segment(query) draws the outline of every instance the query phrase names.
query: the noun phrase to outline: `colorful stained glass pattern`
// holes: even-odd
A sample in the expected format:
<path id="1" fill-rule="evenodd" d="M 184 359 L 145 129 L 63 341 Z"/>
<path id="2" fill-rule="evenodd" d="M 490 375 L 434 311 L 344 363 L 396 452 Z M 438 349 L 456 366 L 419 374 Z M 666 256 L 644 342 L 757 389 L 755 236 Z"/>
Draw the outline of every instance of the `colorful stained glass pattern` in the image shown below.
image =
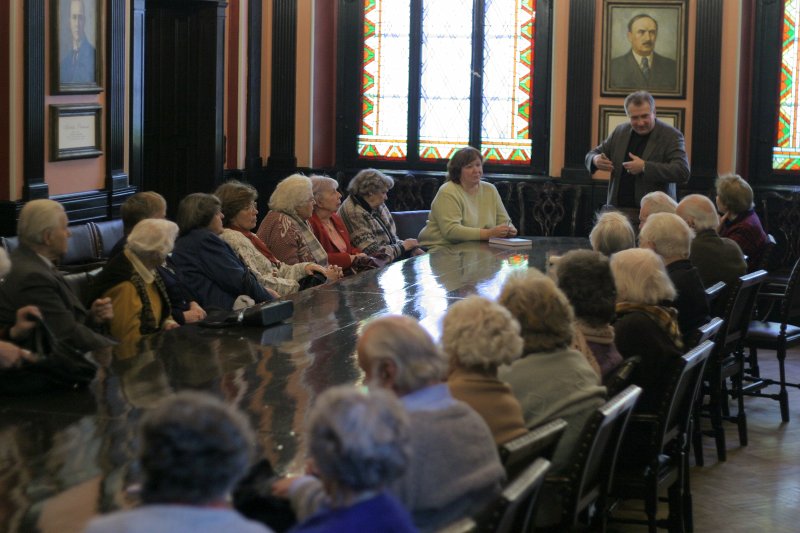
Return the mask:
<path id="1" fill-rule="evenodd" d="M 529 128 L 532 94 L 533 60 L 534 56 L 535 0 L 486 0 L 485 7 L 483 99 L 482 104 L 482 151 L 486 162 L 509 164 L 529 164 L 531 159 L 531 144 Z"/>
<path id="2" fill-rule="evenodd" d="M 471 71 L 472 28 L 473 24 L 472 2 L 460 2 L 456 9 L 453 2 L 439 1 L 427 1 L 423 3 L 422 24 L 421 77 L 421 91 L 419 124 L 420 132 L 419 156 L 423 159 L 447 159 L 453 151 L 468 144 L 469 136 Z"/>
<path id="3" fill-rule="evenodd" d="M 405 160 L 407 152 L 408 91 L 410 6 L 409 2 L 394 0 L 363 0 L 364 10 L 364 49 L 361 92 L 362 114 L 357 146 L 360 156 L 368 158 Z"/>
<path id="4" fill-rule="evenodd" d="M 785 0 L 784 7 L 782 49 L 782 62 L 781 67 L 778 118 L 775 143 L 773 154 L 772 168 L 776 170 L 796 171 L 800 169 L 800 114 L 798 110 L 798 100 L 800 96 L 800 84 L 798 80 L 800 73 L 800 56 L 798 52 L 798 20 L 800 20 L 800 0 Z"/>

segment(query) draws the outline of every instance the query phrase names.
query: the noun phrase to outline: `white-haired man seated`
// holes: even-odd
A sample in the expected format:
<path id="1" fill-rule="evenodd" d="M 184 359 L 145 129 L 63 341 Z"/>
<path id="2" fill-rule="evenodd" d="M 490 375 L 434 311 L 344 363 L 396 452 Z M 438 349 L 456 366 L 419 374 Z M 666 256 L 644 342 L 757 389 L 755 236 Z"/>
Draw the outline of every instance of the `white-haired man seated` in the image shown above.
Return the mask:
<path id="1" fill-rule="evenodd" d="M 709 308 L 703 284 L 698 271 L 689 260 L 690 243 L 695 235 L 685 221 L 675 214 L 665 213 L 657 213 L 650 216 L 640 232 L 640 247 L 654 250 L 663 260 L 670 278 L 677 291 L 674 305 L 678 312 L 678 324 L 685 341 L 695 329 L 709 321 Z"/>
<path id="2" fill-rule="evenodd" d="M 593 250 L 601 253 L 609 257 L 613 254 L 619 251 L 635 247 L 636 243 L 636 234 L 627 216 L 619 211 L 607 211 L 602 213 L 598 216 L 594 226 L 590 232 L 589 239 Z"/>
<path id="3" fill-rule="evenodd" d="M 12 269 L 0 288 L 0 326 L 9 326 L 15 323 L 17 310 L 28 305 L 37 306 L 57 341 L 62 342 L 78 350 L 87 351 L 114 344 L 112 340 L 97 331 L 113 318 L 113 309 L 109 298 L 98 298 L 87 310 L 57 270 L 55 264 L 66 254 L 70 235 L 67 216 L 61 204 L 50 199 L 40 199 L 28 202 L 20 212 L 17 229 L 20 245 L 11 254 Z"/>
<path id="4" fill-rule="evenodd" d="M 447 369 L 447 360 L 428 334 L 414 319 L 403 316 L 389 316 L 374 320 L 365 327 L 357 346 L 359 364 L 365 373 L 366 383 L 371 387 L 392 390 L 399 398 L 409 416 L 411 455 L 405 474 L 389 485 L 390 490 L 411 513 L 415 525 L 422 531 L 433 531 L 458 519 L 474 514 L 498 494 L 505 477 L 492 436 L 485 422 L 472 408 L 452 397 L 446 383 L 442 382 Z M 328 504 L 320 481 L 314 478 L 302 477 L 283 480 L 274 487 L 275 495 L 288 494 L 293 508 L 301 520 Z"/>
<path id="5" fill-rule="evenodd" d="M 649 216 L 658 213 L 675 213 L 678 204 L 671 196 L 661 191 L 654 191 L 643 196 L 640 202 L 639 221 L 639 230 L 641 231 Z"/>
<path id="6" fill-rule="evenodd" d="M 677 208 L 676 213 L 696 232 L 691 244 L 689 259 L 698 270 L 704 286 L 708 287 L 720 281 L 730 285 L 747 272 L 747 267 L 742 250 L 736 242 L 728 238 L 720 237 L 717 232 L 719 224 L 719 218 L 716 208 L 713 203 L 708 197 L 698 194 L 691 194 L 682 199 Z"/>

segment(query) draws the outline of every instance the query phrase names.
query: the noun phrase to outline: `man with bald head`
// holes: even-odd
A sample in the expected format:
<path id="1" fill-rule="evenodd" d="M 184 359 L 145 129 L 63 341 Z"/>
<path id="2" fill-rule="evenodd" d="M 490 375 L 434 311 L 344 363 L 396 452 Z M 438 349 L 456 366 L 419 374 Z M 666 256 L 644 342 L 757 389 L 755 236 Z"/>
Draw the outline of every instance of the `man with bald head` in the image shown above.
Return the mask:
<path id="1" fill-rule="evenodd" d="M 695 237 L 691 244 L 689 259 L 699 272 L 704 286 L 708 287 L 720 281 L 724 282 L 729 285 L 733 284 L 738 278 L 746 273 L 747 267 L 742 251 L 737 243 L 730 239 L 721 237 L 716 233 L 719 225 L 719 217 L 713 203 L 708 197 L 697 194 L 687 195 L 678 205 L 676 212 L 695 232 Z"/>
<path id="2" fill-rule="evenodd" d="M 12 269 L 0 286 L 0 326 L 14 325 L 16 310 L 29 304 L 38 307 L 44 321 L 53 333 L 55 342 L 62 342 L 77 350 L 88 351 L 113 344 L 112 340 L 97 331 L 114 317 L 110 298 L 95 299 L 88 311 L 55 267 L 56 263 L 66 254 L 70 235 L 67 216 L 61 204 L 49 199 L 29 201 L 21 210 L 18 222 L 19 247 L 11 253 Z"/>

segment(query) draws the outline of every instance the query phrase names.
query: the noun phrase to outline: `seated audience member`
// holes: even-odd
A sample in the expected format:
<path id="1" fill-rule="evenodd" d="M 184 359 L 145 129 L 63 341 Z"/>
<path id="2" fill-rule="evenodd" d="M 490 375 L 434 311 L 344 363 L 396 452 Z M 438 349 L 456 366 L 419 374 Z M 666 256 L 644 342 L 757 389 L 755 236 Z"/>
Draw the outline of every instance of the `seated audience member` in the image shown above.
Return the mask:
<path id="1" fill-rule="evenodd" d="M 520 405 L 508 385 L 496 378 L 499 365 L 510 364 L 518 358 L 523 350 L 519 324 L 504 307 L 482 297 L 473 295 L 452 305 L 443 320 L 441 344 L 450 362 L 450 372 L 447 383 L 453 397 L 466 403 L 482 416 L 492 432 L 496 444 L 500 445 L 527 432 Z"/>
<path id="2" fill-rule="evenodd" d="M 14 324 L 0 330 L 0 339 L 0 369 L 19 366 L 26 362 L 35 362 L 36 358 L 30 351 L 13 343 L 26 338 L 37 325 L 37 321 L 28 316 L 32 315 L 41 318 L 39 310 L 34 306 L 26 306 L 17 310 Z M 5 249 L 0 248 L 0 284 L 11 269 L 11 263 Z"/>
<path id="3" fill-rule="evenodd" d="M 178 226 L 170 221 L 152 218 L 143 220 L 136 225 L 128 236 L 124 251 L 109 261 L 94 281 L 95 292 L 111 299 L 115 317 L 110 322 L 110 334 L 119 341 L 136 341 L 142 336 L 178 326 L 171 316 L 169 299 L 165 285 L 156 268 L 165 262 L 168 254 L 172 251 L 178 232 Z"/>
<path id="4" fill-rule="evenodd" d="M 666 384 L 661 382 L 661 377 L 668 375 L 672 364 L 683 355 L 683 343 L 677 320 L 677 312 L 674 308 L 662 306 L 662 302 L 674 300 L 676 293 L 662 260 L 652 249 L 637 248 L 620 252 L 611 257 L 611 267 L 617 289 L 616 320 L 614 324 L 616 346 L 624 358 L 640 355 L 642 360 L 635 370 L 633 383 L 644 389 L 637 405 L 637 410 L 651 412 L 655 410 Z"/>
<path id="5" fill-rule="evenodd" d="M 251 185 L 235 181 L 230 181 L 223 184 L 215 191 L 215 195 L 220 199 L 224 228 L 220 236 L 236 253 L 252 272 L 264 288 L 275 291 L 278 295 L 283 296 L 297 292 L 300 288 L 300 280 L 318 271 L 331 279 L 338 279 L 338 274 L 335 269 L 323 267 L 313 262 L 302 262 L 291 265 L 280 261 L 275 257 L 265 243 L 251 231 L 255 228 L 258 211 L 256 206 L 257 192 Z"/>
<path id="6" fill-rule="evenodd" d="M 134 509 L 117 512 L 93 519 L 87 527 L 86 533 L 176 533 L 181 532 L 204 533 L 208 532 L 267 533 L 268 529 L 261 524 L 245 519 L 230 507 L 229 496 L 236 483 L 245 475 L 251 459 L 255 438 L 247 420 L 242 414 L 209 395 L 196 392 L 181 392 L 163 400 L 153 409 L 145 414 L 140 426 L 140 462 L 144 479 L 141 494 L 142 505 Z"/>
<path id="7" fill-rule="evenodd" d="M 499 378 L 509 383 L 522 408 L 526 426 L 534 427 L 562 417 L 568 424 L 553 458 L 552 472 L 561 473 L 573 453 L 583 427 L 590 414 L 606 400 L 606 389 L 601 385 L 598 373 L 593 370 L 584 355 L 570 347 L 574 334 L 574 315 L 568 300 L 551 279 L 534 268 L 528 271 L 510 276 L 503 286 L 498 302 L 507 308 L 520 324 L 524 345 L 522 358 L 500 369 Z"/>
<path id="8" fill-rule="evenodd" d="M 754 209 L 753 192 L 749 184 L 739 176 L 734 173 L 719 177 L 716 181 L 716 204 L 719 211 L 723 214 L 719 228 L 719 236 L 731 239 L 736 242 L 747 257 L 748 271 L 753 271 L 761 265 L 762 258 L 768 243 L 768 238 Z"/>
<path id="9" fill-rule="evenodd" d="M 193 294 L 195 299 L 204 307 L 215 307 L 226 310 L 237 309 L 272 299 L 278 295 L 265 290 L 255 277 L 227 243 L 220 238 L 223 228 L 221 206 L 219 199 L 211 194 L 193 193 L 181 200 L 178 208 L 177 221 L 180 231 L 171 259 L 181 274 L 187 287 Z"/>
<path id="10" fill-rule="evenodd" d="M 717 230 L 719 223 L 719 218 L 714 205 L 708 197 L 697 194 L 691 194 L 682 199 L 677 208 L 676 213 L 695 231 L 695 236 L 691 243 L 689 260 L 697 268 L 704 286 L 708 287 L 722 281 L 730 286 L 747 271 L 747 265 L 739 245 L 731 239 L 718 237 Z"/>
<path id="11" fill-rule="evenodd" d="M 63 342 L 78 350 L 87 351 L 111 345 L 113 341 L 99 332 L 113 317 L 113 310 L 110 299 L 102 298 L 95 300 L 88 311 L 56 269 L 56 263 L 67 251 L 68 241 L 70 234 L 67 216 L 61 204 L 49 199 L 29 201 L 21 210 L 18 222 L 19 247 L 11 253 L 12 268 L 0 289 L 0 327 L 9 327 L 15 323 L 18 309 L 30 305 L 36 306 L 55 337 L 54 342 Z"/>
<path id="12" fill-rule="evenodd" d="M 286 178 L 279 183 L 269 199 L 269 211 L 258 228 L 257 235 L 275 255 L 277 259 L 291 265 L 301 262 L 313 262 L 325 267 L 329 266 L 327 253 L 314 235 L 307 220 L 313 215 L 314 200 L 311 179 L 297 173 Z M 341 268 L 335 265 L 330 268 L 334 280 L 341 277 Z"/>
<path id="13" fill-rule="evenodd" d="M 403 316 L 389 316 L 374 320 L 364 328 L 357 346 L 359 364 L 365 373 L 365 381 L 370 387 L 391 390 L 399 397 L 409 417 L 411 446 L 410 461 L 404 474 L 389 485 L 390 491 L 411 513 L 415 525 L 422 531 L 434 531 L 445 525 L 475 513 L 498 494 L 505 476 L 491 433 L 482 418 L 466 404 L 454 399 L 442 379 L 446 372 L 447 363 L 443 354 L 435 345 L 426 331 L 414 319 Z M 305 477 L 286 480 L 293 507 L 299 519 L 303 520 L 325 503 L 321 482 Z M 285 491 L 285 485 L 277 485 L 276 494 Z"/>
<path id="14" fill-rule="evenodd" d="M 488 240 L 493 237 L 514 237 L 518 232 L 511 223 L 510 218 L 494 185 L 481 180 L 483 173 L 483 157 L 477 149 L 469 146 L 457 150 L 447 163 L 447 180 L 439 189 L 431 205 L 431 211 L 426 225 L 418 235 L 422 246 L 431 247 L 467 241 Z"/>
<path id="15" fill-rule="evenodd" d="M 565 293 L 573 308 L 576 319 L 576 337 L 581 350 L 588 349 L 598 364 L 603 381 L 612 374 L 622 360 L 614 341 L 614 330 L 611 324 L 615 317 L 616 290 L 608 259 L 599 252 L 584 250 L 573 250 L 562 256 L 557 265 L 556 274 L 558 286 Z"/>
<path id="16" fill-rule="evenodd" d="M 609 257 L 613 254 L 621 250 L 632 248 L 636 246 L 636 234 L 627 216 L 619 211 L 607 211 L 602 213 L 598 216 L 594 226 L 590 232 L 589 239 L 593 250 L 597 251 Z"/>
<path id="17" fill-rule="evenodd" d="M 367 255 L 351 244 L 350 235 L 344 223 L 337 212 L 341 204 L 341 195 L 338 190 L 338 182 L 328 176 L 312 175 L 311 179 L 314 198 L 314 211 L 309 223 L 315 235 L 327 253 L 329 262 L 340 267 L 346 272 L 354 273 L 358 269 L 360 264 L 373 264 Z"/>
<path id="18" fill-rule="evenodd" d="M 678 313 L 678 323 L 684 340 L 697 328 L 708 322 L 710 313 L 707 299 L 700 275 L 688 258 L 693 233 L 684 220 L 677 215 L 666 213 L 659 213 L 649 217 L 639 236 L 640 247 L 654 250 L 662 259 L 677 294 L 674 305 Z"/>
<path id="19" fill-rule="evenodd" d="M 359 532 L 367 531 L 396 532 L 417 532 L 409 514 L 387 490 L 391 483 L 401 476 L 410 460 L 410 442 L 408 417 L 397 399 L 389 391 L 375 390 L 365 394 L 352 387 L 342 386 L 327 390 L 318 398 L 309 416 L 307 433 L 310 468 L 319 478 L 325 488 L 328 505 L 293 529 L 292 533 Z"/>
<path id="20" fill-rule="evenodd" d="M 127 198 L 120 207 L 120 214 L 123 224 L 123 236 L 115 245 L 109 253 L 109 260 L 122 252 L 127 241 L 128 236 L 136 225 L 142 220 L 151 218 L 160 219 L 165 219 L 167 207 L 166 201 L 162 195 L 154 191 L 142 191 Z"/>
<path id="21" fill-rule="evenodd" d="M 348 230 L 353 245 L 369 255 L 380 253 L 386 254 L 393 260 L 423 253 L 417 240 L 412 238 L 401 240 L 397 237 L 395 223 L 385 202 L 388 190 L 395 186 L 392 178 L 374 169 L 363 169 L 348 184 L 349 195 L 339 207 L 338 213 Z"/>
<path id="22" fill-rule="evenodd" d="M 650 215 L 658 213 L 676 213 L 677 202 L 670 196 L 662 191 L 654 191 L 643 196 L 640 202 L 639 219 L 639 230 L 641 230 Z"/>
<path id="23" fill-rule="evenodd" d="M 144 191 L 133 195 L 124 201 L 120 208 L 120 214 L 123 221 L 124 235 L 116 244 L 109 255 L 109 259 L 113 259 L 117 255 L 122 252 L 127 241 L 127 237 L 135 226 L 141 221 L 149 218 L 160 219 L 166 219 L 166 201 L 160 194 L 153 191 Z M 172 317 L 178 324 L 192 323 L 202 320 L 206 317 L 206 311 L 196 302 L 192 300 L 180 277 L 172 266 L 166 262 L 156 268 L 164 283 L 170 301 Z"/>

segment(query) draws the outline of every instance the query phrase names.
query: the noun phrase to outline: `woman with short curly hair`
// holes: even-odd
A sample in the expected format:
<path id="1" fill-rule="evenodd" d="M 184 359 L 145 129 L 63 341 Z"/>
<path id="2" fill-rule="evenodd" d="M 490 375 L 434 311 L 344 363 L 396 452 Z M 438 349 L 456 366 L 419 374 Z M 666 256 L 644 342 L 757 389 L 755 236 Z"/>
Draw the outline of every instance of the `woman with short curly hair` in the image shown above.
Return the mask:
<path id="1" fill-rule="evenodd" d="M 544 424 L 561 417 L 568 422 L 568 427 L 558 446 L 553 462 L 553 469 L 557 474 L 564 468 L 576 445 L 585 422 L 594 410 L 605 402 L 606 388 L 601 386 L 599 377 L 581 353 L 569 347 L 574 335 L 574 314 L 566 297 L 551 279 L 534 268 L 522 273 L 516 273 L 509 277 L 503 287 L 498 301 L 509 310 L 520 323 L 524 347 L 522 358 L 500 370 L 499 377 L 509 383 L 523 410 L 526 425 L 531 426 Z"/>
<path id="2" fill-rule="evenodd" d="M 349 232 L 352 245 L 369 255 L 381 253 L 394 260 L 422 253 L 417 239 L 410 238 L 402 240 L 397 236 L 395 223 L 388 208 L 385 204 L 388 191 L 395 185 L 392 178 L 375 169 L 364 169 L 354 176 L 348 186 L 349 195 L 342 203 L 337 212 Z"/>
<path id="3" fill-rule="evenodd" d="M 520 405 L 508 385 L 497 378 L 498 366 L 513 363 L 522 353 L 522 341 L 519 324 L 504 307 L 480 296 L 474 295 L 451 305 L 443 321 L 441 344 L 450 361 L 450 372 L 448 383 L 452 396 L 466 403 L 481 415 L 488 425 L 497 444 L 502 444 L 525 433 L 526 429 Z"/>
<path id="4" fill-rule="evenodd" d="M 747 257 L 748 271 L 752 272 L 761 265 L 763 255 L 768 245 L 768 239 L 759 218 L 754 209 L 752 188 L 746 181 L 736 174 L 729 174 L 719 177 L 716 181 L 716 205 L 722 215 L 718 232 L 720 237 L 729 238 L 736 242 Z"/>

